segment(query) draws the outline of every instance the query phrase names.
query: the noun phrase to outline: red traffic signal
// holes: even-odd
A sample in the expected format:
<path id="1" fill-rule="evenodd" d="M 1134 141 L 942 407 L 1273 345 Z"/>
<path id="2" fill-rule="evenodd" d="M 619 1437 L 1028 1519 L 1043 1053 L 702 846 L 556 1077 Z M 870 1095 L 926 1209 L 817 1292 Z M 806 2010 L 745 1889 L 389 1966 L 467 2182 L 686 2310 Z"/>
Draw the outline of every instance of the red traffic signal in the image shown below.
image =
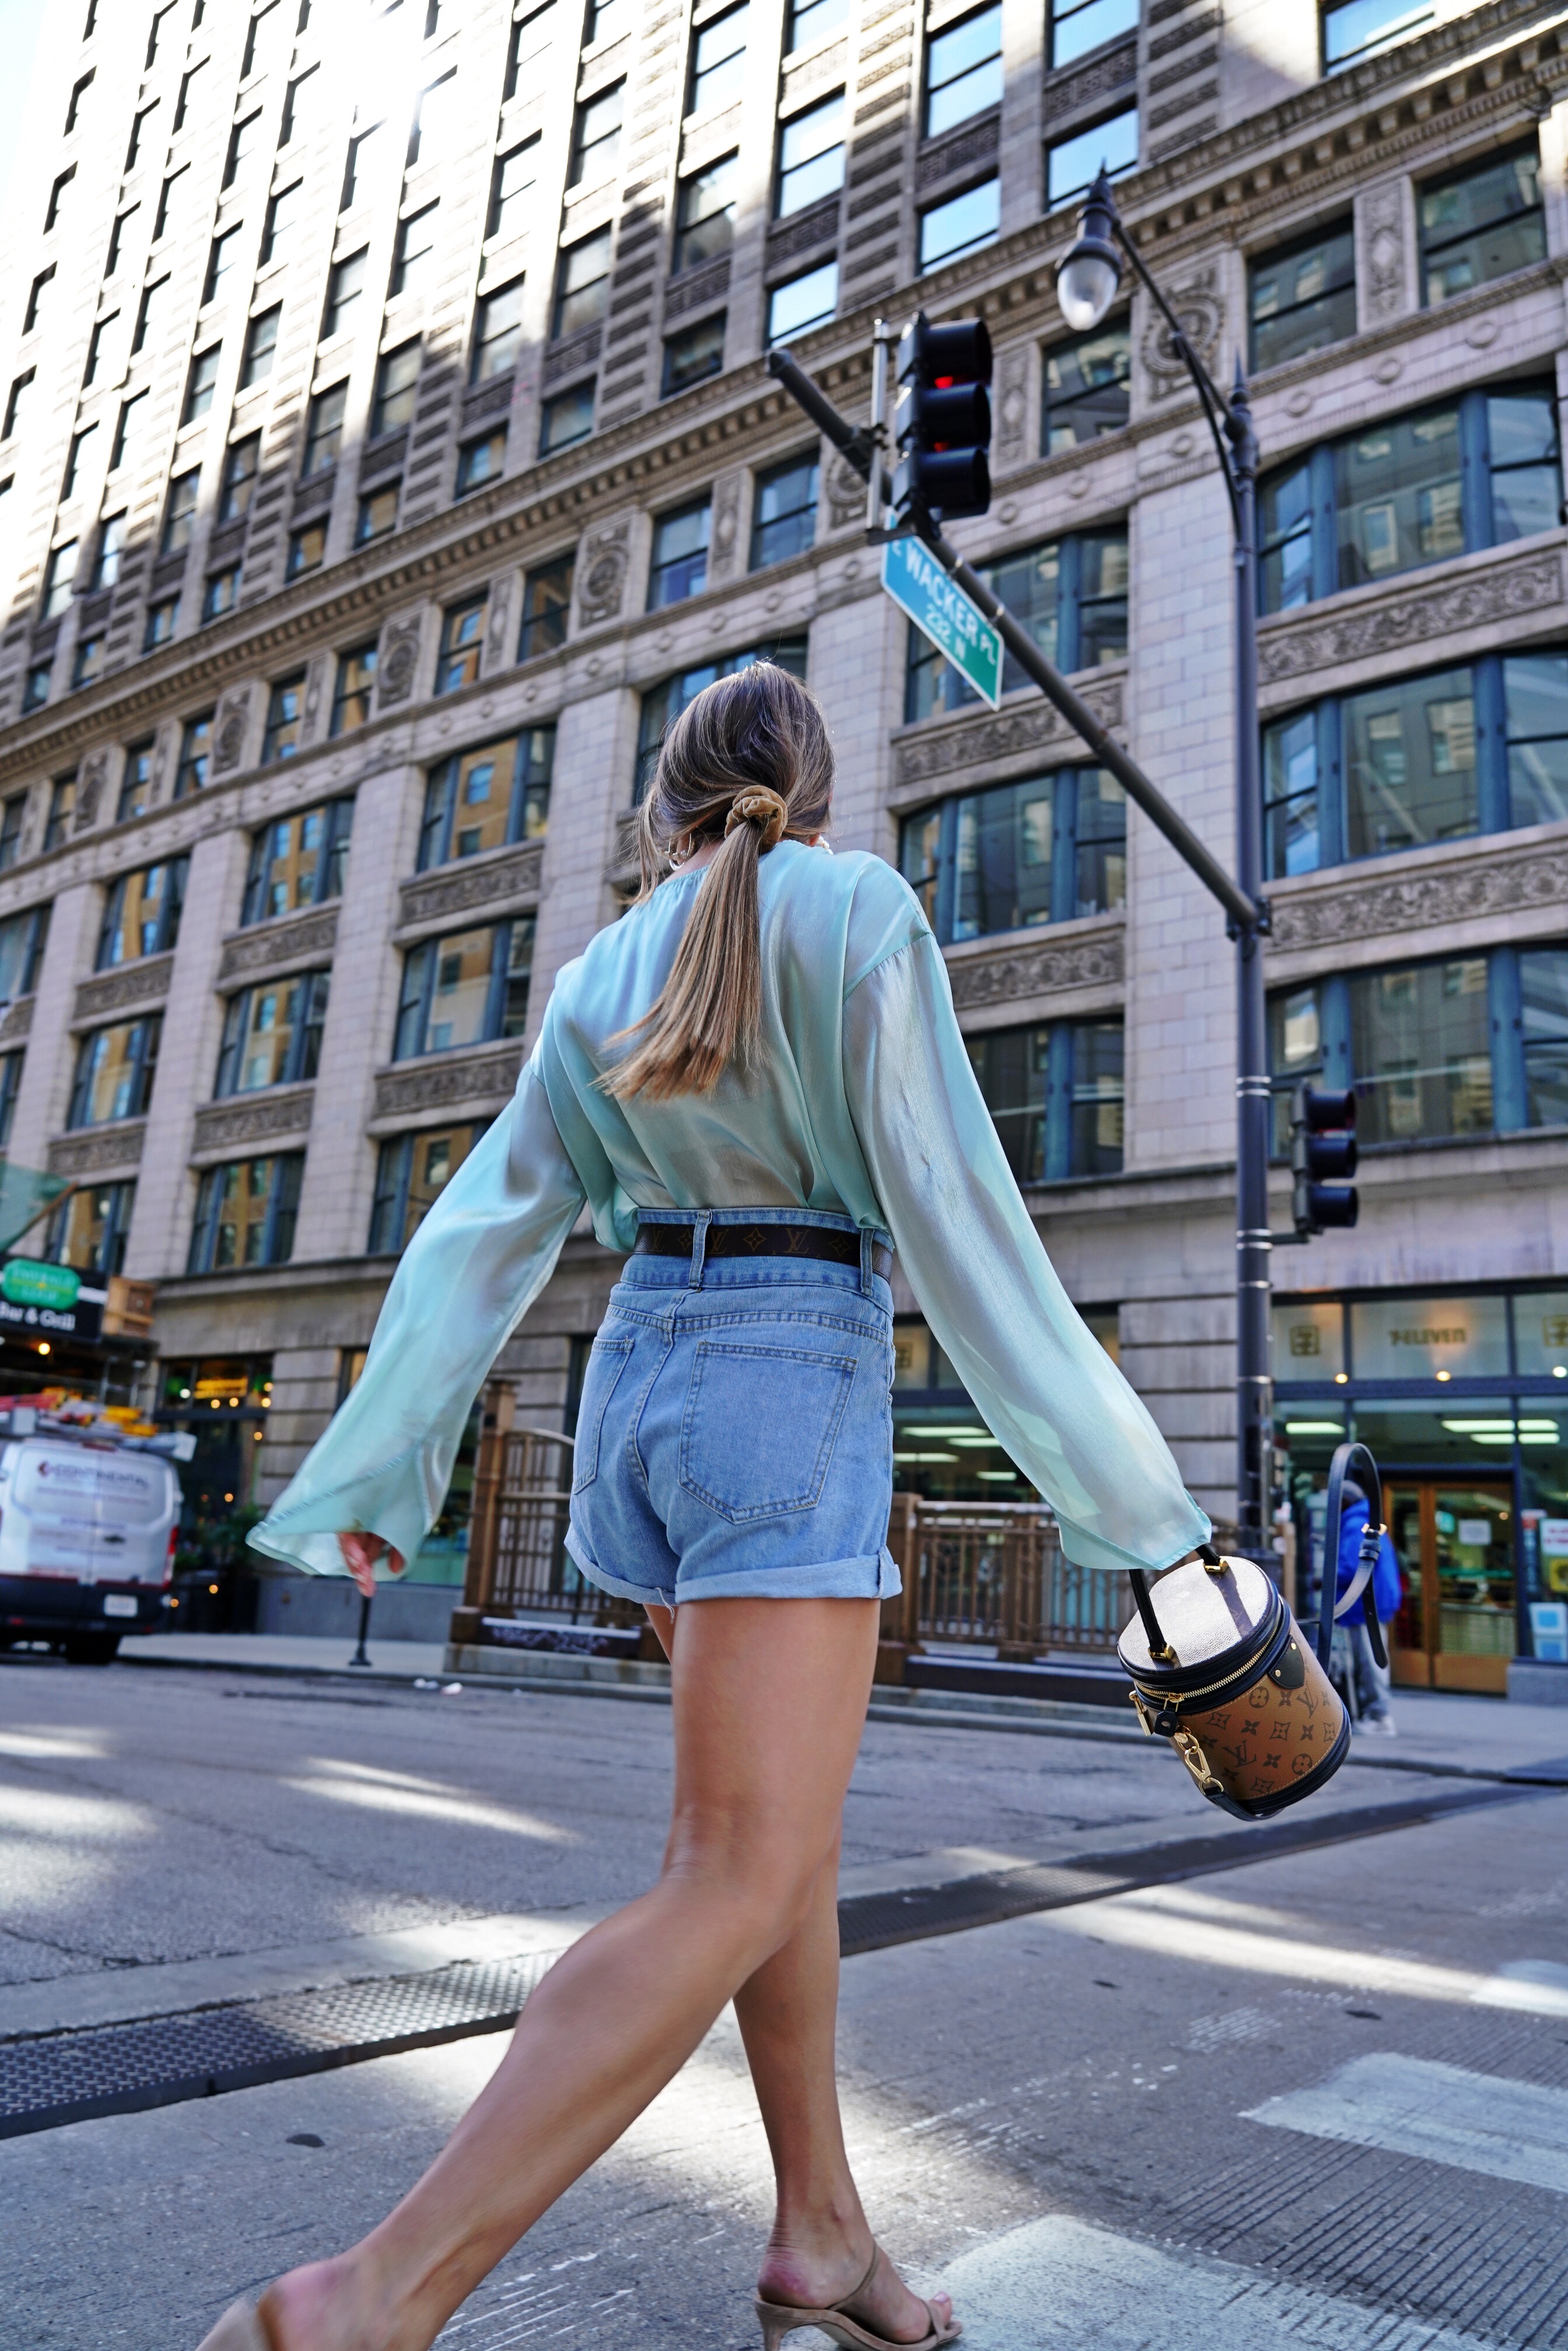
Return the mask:
<path id="1" fill-rule="evenodd" d="M 904 332 L 897 352 L 898 399 L 893 434 L 898 454 L 894 489 L 894 506 L 901 519 L 919 502 L 937 519 L 984 515 L 991 499 L 988 453 L 992 423 L 988 387 L 993 371 L 990 339 L 983 319 L 932 324 L 922 311 Z"/>

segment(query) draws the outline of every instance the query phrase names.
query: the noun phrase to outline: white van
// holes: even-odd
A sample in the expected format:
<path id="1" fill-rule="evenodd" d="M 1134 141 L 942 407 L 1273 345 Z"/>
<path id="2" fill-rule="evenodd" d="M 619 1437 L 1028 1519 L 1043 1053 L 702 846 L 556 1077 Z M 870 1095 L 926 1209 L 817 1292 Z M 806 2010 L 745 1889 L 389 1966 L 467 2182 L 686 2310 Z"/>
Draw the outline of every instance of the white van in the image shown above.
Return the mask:
<path id="1" fill-rule="evenodd" d="M 123 1633 L 161 1629 L 166 1622 L 166 1591 L 172 1578 L 182 1500 L 180 1482 L 168 1455 L 180 1442 L 128 1443 L 105 1435 L 48 1432 L 0 1438 L 0 1647 L 46 1640 L 75 1662 L 110 1662 Z M 13 1426 L 26 1416 L 17 1411 L 7 1416 Z"/>

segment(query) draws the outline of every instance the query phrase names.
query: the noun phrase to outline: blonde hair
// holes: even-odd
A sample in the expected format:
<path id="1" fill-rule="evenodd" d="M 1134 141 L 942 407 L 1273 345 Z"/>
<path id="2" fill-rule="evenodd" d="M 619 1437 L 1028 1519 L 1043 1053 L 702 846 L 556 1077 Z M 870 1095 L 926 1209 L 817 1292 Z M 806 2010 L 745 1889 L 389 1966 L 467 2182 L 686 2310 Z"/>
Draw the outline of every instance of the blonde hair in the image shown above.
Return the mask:
<path id="1" fill-rule="evenodd" d="M 638 840 L 642 883 L 637 904 L 646 900 L 667 874 L 678 842 L 698 849 L 717 839 L 721 846 L 705 873 L 664 988 L 645 1016 L 607 1042 L 639 1037 L 633 1051 L 600 1082 L 612 1097 L 664 1101 L 684 1093 L 708 1093 L 731 1064 L 751 1062 L 760 1025 L 762 975 L 758 875 L 759 859 L 781 838 L 810 841 L 827 823 L 833 780 L 832 755 L 820 706 L 802 684 L 775 664 L 762 660 L 704 689 L 673 723 L 663 742 L 655 775 L 640 810 Z"/>

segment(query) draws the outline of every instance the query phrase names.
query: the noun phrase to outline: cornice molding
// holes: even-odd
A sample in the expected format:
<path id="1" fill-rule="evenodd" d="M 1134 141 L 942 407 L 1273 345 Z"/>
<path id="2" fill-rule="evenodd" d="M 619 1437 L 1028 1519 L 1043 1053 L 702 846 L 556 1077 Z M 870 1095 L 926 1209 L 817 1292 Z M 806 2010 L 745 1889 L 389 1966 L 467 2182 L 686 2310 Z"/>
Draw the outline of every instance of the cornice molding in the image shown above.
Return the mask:
<path id="1" fill-rule="evenodd" d="M 1108 916 L 1092 930 L 1077 929 L 1070 938 L 1053 939 L 1045 929 L 1029 934 L 1026 942 L 1016 933 L 983 950 L 948 953 L 947 965 L 955 1007 L 960 1015 L 1051 994 L 1123 987 L 1125 976 L 1125 917 Z"/>
<path id="2" fill-rule="evenodd" d="M 441 924 L 452 916 L 482 908 L 501 912 L 538 902 L 545 843 L 540 840 L 408 879 L 401 884 L 397 936 Z"/>
<path id="3" fill-rule="evenodd" d="M 1090 759 L 1088 749 L 1055 707 L 1037 698 L 1020 699 L 1015 706 L 992 713 L 982 707 L 950 720 L 923 723 L 918 730 L 894 738 L 894 791 L 902 804 L 923 788 L 940 789 L 946 781 L 977 768 L 990 775 L 1009 763 L 1016 767 L 1043 758 L 1049 764 L 1075 764 Z M 1079 686 L 1083 698 L 1104 726 L 1114 729 L 1123 722 L 1125 679 L 1121 672 L 1110 676 L 1096 674 Z"/>
<path id="4" fill-rule="evenodd" d="M 73 1028 L 91 1023 L 120 1008 L 161 1001 L 169 992 L 174 960 L 172 952 L 127 964 L 90 977 L 78 985 L 72 1019 Z"/>
<path id="5" fill-rule="evenodd" d="M 1525 616 L 1544 616 L 1562 610 L 1564 602 L 1563 550 L 1560 540 L 1434 581 L 1416 576 L 1419 584 L 1354 590 L 1335 612 L 1311 606 L 1264 623 L 1259 634 L 1259 679 L 1264 689 L 1322 673 L 1340 674 L 1355 664 L 1392 653 L 1409 651 L 1469 631 L 1494 629 Z"/>
<path id="6" fill-rule="evenodd" d="M 1467 844 L 1467 852 L 1428 870 L 1406 869 L 1392 874 L 1364 867 L 1351 882 L 1340 877 L 1271 888 L 1272 930 L 1266 945 L 1271 958 L 1307 949 L 1335 947 L 1372 936 L 1429 930 L 1444 933 L 1469 920 L 1527 914 L 1539 916 L 1542 935 L 1568 932 L 1568 838 L 1530 841 L 1514 847 L 1500 847 L 1496 838 Z"/>
<path id="7" fill-rule="evenodd" d="M 86 1133 L 59 1136 L 48 1143 L 47 1158 L 50 1172 L 59 1176 L 77 1176 L 111 1172 L 133 1174 L 141 1162 L 146 1128 L 145 1119 L 117 1123 Z"/>
<path id="8" fill-rule="evenodd" d="M 216 976 L 218 983 L 247 979 L 258 974 L 330 956 L 335 949 L 339 908 L 336 903 L 232 934 L 225 941 Z"/>
<path id="9" fill-rule="evenodd" d="M 196 1111 L 190 1157 L 197 1164 L 260 1144 L 308 1135 L 313 1112 L 314 1084 L 270 1092 L 248 1100 L 233 1100 L 204 1106 Z"/>
<path id="10" fill-rule="evenodd" d="M 419 1121 L 422 1113 L 436 1111 L 455 1113 L 463 1109 L 480 1115 L 500 1108 L 515 1091 L 523 1059 L 523 1047 L 519 1040 L 493 1047 L 434 1057 L 413 1065 L 385 1069 L 376 1076 L 371 1132 L 375 1133 L 379 1123 L 399 1119 Z"/>

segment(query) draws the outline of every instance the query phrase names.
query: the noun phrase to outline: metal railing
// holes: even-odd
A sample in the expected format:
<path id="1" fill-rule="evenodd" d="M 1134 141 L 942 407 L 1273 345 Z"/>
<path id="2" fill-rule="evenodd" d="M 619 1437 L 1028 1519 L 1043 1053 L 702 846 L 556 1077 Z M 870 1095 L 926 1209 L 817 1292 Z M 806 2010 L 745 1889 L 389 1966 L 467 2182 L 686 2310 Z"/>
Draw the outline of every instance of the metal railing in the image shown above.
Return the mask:
<path id="1" fill-rule="evenodd" d="M 924 1642 L 984 1645 L 1006 1658 L 1033 1657 L 1051 1652 L 1110 1654 L 1134 1608 L 1127 1578 L 1081 1567 L 1064 1558 L 1053 1514 L 1042 1505 L 945 1502 L 898 1493 L 894 1499 L 887 1541 L 904 1577 L 904 1593 L 883 1606 L 883 1637 L 912 1648 Z"/>
<path id="2" fill-rule="evenodd" d="M 640 1622 L 642 1612 L 632 1603 L 615 1600 L 586 1582 L 564 1546 L 570 1511 L 573 1439 L 564 1434 L 515 1423 L 513 1392 L 501 1385 L 486 1394 L 475 1482 L 463 1608 L 483 1615 L 559 1614 L 600 1624 Z"/>

